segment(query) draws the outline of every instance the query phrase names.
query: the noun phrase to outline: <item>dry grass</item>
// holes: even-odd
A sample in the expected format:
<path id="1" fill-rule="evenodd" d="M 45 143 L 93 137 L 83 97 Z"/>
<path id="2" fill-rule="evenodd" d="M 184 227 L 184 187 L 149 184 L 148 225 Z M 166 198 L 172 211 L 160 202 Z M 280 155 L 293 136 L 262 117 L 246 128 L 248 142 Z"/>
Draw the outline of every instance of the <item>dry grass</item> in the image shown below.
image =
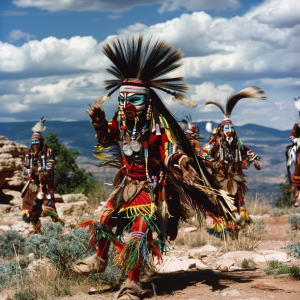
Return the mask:
<path id="1" fill-rule="evenodd" d="M 267 199 L 254 198 L 250 198 L 245 200 L 246 209 L 248 214 L 251 215 L 259 215 L 270 214 L 271 210 L 272 210 L 272 206 L 267 200 Z"/>
<path id="2" fill-rule="evenodd" d="M 292 244 L 298 241 L 300 241 L 300 230 L 288 230 L 286 231 L 286 235 L 285 237 L 287 241 L 287 244 Z"/>
<path id="3" fill-rule="evenodd" d="M 200 247 L 206 245 L 207 243 L 202 234 L 201 231 L 196 231 L 198 232 L 184 233 L 186 234 L 182 237 L 178 238 L 173 242 L 170 244 L 173 246 L 187 246 L 190 248 Z"/>
<path id="4" fill-rule="evenodd" d="M 258 220 L 256 221 L 255 221 L 250 225 L 239 231 L 238 236 L 238 238 L 234 240 L 230 239 L 224 240 L 222 250 L 222 252 L 245 251 L 253 251 L 258 248 L 262 241 L 263 236 L 267 233 L 266 228 L 262 220 Z"/>

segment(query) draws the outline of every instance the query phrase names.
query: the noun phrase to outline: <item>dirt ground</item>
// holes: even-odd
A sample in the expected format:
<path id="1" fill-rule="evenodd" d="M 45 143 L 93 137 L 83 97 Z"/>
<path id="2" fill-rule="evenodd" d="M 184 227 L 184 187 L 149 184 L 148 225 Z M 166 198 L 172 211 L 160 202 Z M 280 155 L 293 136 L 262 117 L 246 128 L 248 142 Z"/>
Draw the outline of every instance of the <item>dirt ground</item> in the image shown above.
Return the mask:
<path id="1" fill-rule="evenodd" d="M 266 276 L 262 270 L 254 270 L 236 271 L 224 273 L 219 272 L 217 273 L 211 270 L 200 270 L 174 273 L 164 274 L 157 274 L 149 276 L 145 276 L 142 281 L 144 290 L 144 299 L 158 300 L 178 300 L 223 299 L 233 299 L 237 300 L 242 299 L 246 300 L 267 299 L 294 300 L 299 300 L 300 296 L 299 281 L 295 281 L 288 279 L 273 279 Z M 92 286 L 81 286 L 76 295 L 69 297 L 60 298 L 63 300 L 76 300 L 113 299 L 113 291 L 106 287 L 103 289 L 98 289 L 94 287 L 97 291 L 95 295 L 89 295 L 88 292 Z M 251 287 L 251 284 L 262 279 L 266 282 L 275 282 L 275 286 L 265 289 Z M 155 297 L 152 283 L 155 287 L 156 297 Z M 284 290 L 279 289 L 284 288 Z"/>
<path id="2" fill-rule="evenodd" d="M 183 272 L 146 275 L 142 276 L 142 280 L 144 291 L 144 299 L 159 300 L 193 300 L 208 299 L 212 300 L 216 299 L 251 300 L 261 299 L 300 300 L 300 281 L 284 277 L 282 278 L 271 276 L 267 276 L 262 269 L 267 268 L 267 264 L 261 264 L 252 269 L 245 269 L 228 272 L 222 272 L 215 270 L 191 270 Z M 283 251 L 283 246 L 288 243 L 286 232 L 289 228 L 286 215 L 281 217 L 263 218 L 267 232 L 258 248 L 261 249 L 276 250 Z M 107 286 L 87 286 L 81 285 L 72 289 L 75 294 L 70 297 L 64 297 L 60 300 L 76 300 L 113 299 L 114 291 Z M 203 237 L 210 243 L 217 241 L 217 239 L 202 232 Z M 201 260 L 209 266 L 214 258 L 205 257 Z M 178 246 L 175 251 L 187 251 L 186 246 Z M 91 288 L 96 289 L 96 293 L 92 295 L 87 294 Z"/>

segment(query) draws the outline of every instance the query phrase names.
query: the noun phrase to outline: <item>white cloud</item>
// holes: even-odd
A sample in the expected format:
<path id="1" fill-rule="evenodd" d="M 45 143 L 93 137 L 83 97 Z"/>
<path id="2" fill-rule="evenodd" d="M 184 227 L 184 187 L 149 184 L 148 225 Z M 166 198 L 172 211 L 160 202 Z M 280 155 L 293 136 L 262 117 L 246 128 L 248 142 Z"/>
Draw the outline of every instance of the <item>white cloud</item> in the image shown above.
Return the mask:
<path id="1" fill-rule="evenodd" d="M 224 10 L 227 8 L 238 8 L 238 0 L 187 0 L 183 1 L 179 0 L 132 0 L 128 1 L 122 0 L 91 0 L 87 1 L 77 0 L 68 0 L 64 1 L 50 0 L 13 0 L 12 2 L 18 7 L 26 8 L 28 7 L 32 7 L 53 12 L 65 10 L 78 11 L 87 11 L 92 10 L 107 11 L 120 12 L 134 8 L 132 7 L 156 4 L 163 4 L 159 10 L 161 13 L 165 11 L 173 11 L 181 8 L 182 7 L 188 10 L 204 10 L 209 9 Z"/>
<path id="2" fill-rule="evenodd" d="M 189 98 L 199 104 L 196 109 L 185 108 L 162 95 L 171 109 L 193 114 L 194 120 L 222 120 L 222 115 L 217 107 L 204 107 L 203 102 L 216 98 L 223 102 L 231 93 L 252 85 L 259 85 L 267 92 L 268 102 L 256 100 L 242 100 L 236 107 L 232 116 L 234 124 L 256 123 L 262 125 L 283 129 L 291 128 L 294 122 L 293 115 L 295 111 L 293 97 L 298 95 L 300 82 L 299 25 L 292 28 L 277 28 L 272 24 L 261 22 L 258 17 L 213 18 L 205 12 L 194 12 L 166 22 L 148 26 L 138 23 L 120 30 L 120 34 L 141 33 L 164 39 L 185 53 L 184 66 L 176 72 L 191 82 Z M 108 61 L 101 52 L 101 44 L 92 37 L 81 37 L 77 36 L 69 39 L 58 39 L 54 37 L 26 42 L 20 48 L 8 43 L 0 43 L 0 103 L 1 107 L 0 118 L 18 117 L 32 119 L 34 114 L 38 117 L 46 112 L 48 118 L 71 119 L 88 119 L 86 112 L 87 105 L 103 94 L 103 80 L 107 78 L 104 70 L 108 65 Z M 109 119 L 117 104 L 115 94 L 112 99 L 104 104 Z M 109 36 L 106 40 L 113 38 Z"/>
<path id="3" fill-rule="evenodd" d="M 58 39 L 54 37 L 49 37 L 40 41 L 36 40 L 23 44 L 20 48 L 7 43 L 0 42 L 0 72 L 8 73 L 11 72 L 18 72 L 20 76 L 28 77 L 35 72 L 39 76 L 43 76 L 55 74 L 62 74 L 79 73 L 87 70 L 92 71 L 102 69 L 106 60 L 102 54 L 100 46 L 94 38 L 90 37 L 81 37 L 77 36 L 69 39 Z"/>
<path id="4" fill-rule="evenodd" d="M 8 37 L 8 41 L 12 43 L 13 42 L 23 38 L 25 38 L 27 42 L 28 41 L 32 38 L 35 38 L 35 36 L 30 34 L 26 32 L 23 32 L 19 29 L 15 29 L 10 32 Z"/>
<path id="5" fill-rule="evenodd" d="M 147 27 L 137 24 L 120 30 L 120 33 L 134 33 L 141 32 L 147 35 L 153 35 L 166 40 L 171 44 L 181 49 L 185 54 L 183 71 L 185 77 L 196 77 L 210 80 L 215 79 L 223 80 L 226 79 L 234 80 L 251 78 L 256 77 L 260 78 L 271 77 L 276 77 L 295 76 L 299 75 L 300 65 L 300 54 L 298 50 L 300 25 L 294 28 L 274 28 L 262 23 L 255 19 L 248 20 L 244 17 L 235 17 L 231 19 L 219 18 L 213 18 L 204 12 L 195 12 L 191 14 L 184 14 L 179 18 Z"/>
<path id="6" fill-rule="evenodd" d="M 261 23 L 268 24 L 275 27 L 293 27 L 300 24 L 300 2 L 297 0 L 265 0 L 263 3 L 255 7 L 245 14 L 245 16 L 248 20 L 252 19 L 256 19 Z"/>

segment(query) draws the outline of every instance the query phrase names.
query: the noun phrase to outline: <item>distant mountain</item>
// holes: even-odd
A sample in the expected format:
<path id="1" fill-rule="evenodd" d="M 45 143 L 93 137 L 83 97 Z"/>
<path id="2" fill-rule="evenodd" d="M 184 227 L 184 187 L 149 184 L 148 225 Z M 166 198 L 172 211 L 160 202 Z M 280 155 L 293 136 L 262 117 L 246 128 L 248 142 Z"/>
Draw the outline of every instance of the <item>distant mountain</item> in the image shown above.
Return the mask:
<path id="1" fill-rule="evenodd" d="M 234 126 L 239 137 L 246 146 L 258 154 L 261 158 L 262 171 L 257 171 L 252 167 L 245 173 L 249 176 L 247 180 L 249 189 L 248 196 L 257 193 L 265 197 L 271 202 L 275 200 L 279 191 L 278 184 L 284 181 L 284 176 L 286 172 L 285 163 L 285 148 L 289 143 L 290 130 L 281 131 L 276 129 L 266 127 L 252 124 L 248 124 L 241 126 Z M 96 142 L 93 128 L 88 121 L 76 121 L 72 122 L 52 121 L 47 121 L 45 125 L 47 126 L 47 130 L 43 136 L 50 132 L 57 132 L 61 143 L 73 151 L 77 149 L 80 153 L 78 160 L 80 166 L 89 170 L 101 181 L 111 181 L 114 170 L 100 170 L 96 166 L 98 160 L 92 156 L 93 150 Z M 0 135 L 4 135 L 10 140 L 29 146 L 32 133 L 31 129 L 36 122 L 23 122 L 15 123 L 9 122 L 7 123 L 0 123 Z M 205 129 L 206 122 L 198 122 L 203 143 L 207 142 L 210 135 Z M 213 123 L 214 128 L 219 124 Z"/>

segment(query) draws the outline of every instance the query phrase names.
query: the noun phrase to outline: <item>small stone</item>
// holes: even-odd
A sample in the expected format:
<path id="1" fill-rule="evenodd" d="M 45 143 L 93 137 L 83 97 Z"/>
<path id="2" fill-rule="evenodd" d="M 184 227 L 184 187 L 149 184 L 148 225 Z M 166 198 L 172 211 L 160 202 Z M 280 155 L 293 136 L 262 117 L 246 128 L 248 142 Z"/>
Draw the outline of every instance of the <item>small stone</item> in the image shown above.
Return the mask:
<path id="1" fill-rule="evenodd" d="M 30 253 L 28 256 L 29 261 L 33 261 L 34 259 L 34 253 Z"/>
<path id="2" fill-rule="evenodd" d="M 228 290 L 230 291 L 226 291 L 221 294 L 223 297 L 230 296 L 228 297 L 240 296 L 241 294 L 236 290 Z"/>
<path id="3" fill-rule="evenodd" d="M 228 272 L 228 266 L 222 264 L 218 266 L 218 270 L 220 270 L 222 272 Z"/>
<path id="4" fill-rule="evenodd" d="M 94 288 L 90 288 L 90 291 L 89 289 L 88 294 L 90 294 L 91 295 L 96 293 L 96 289 Z"/>

